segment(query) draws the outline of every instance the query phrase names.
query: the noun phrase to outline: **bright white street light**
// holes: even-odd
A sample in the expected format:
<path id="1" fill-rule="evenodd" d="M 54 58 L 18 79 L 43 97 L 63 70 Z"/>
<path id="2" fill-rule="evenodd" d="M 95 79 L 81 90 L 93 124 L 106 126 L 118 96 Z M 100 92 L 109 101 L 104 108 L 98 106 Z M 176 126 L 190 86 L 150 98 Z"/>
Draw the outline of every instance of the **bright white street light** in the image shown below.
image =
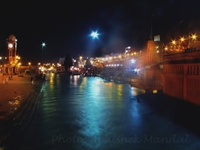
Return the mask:
<path id="1" fill-rule="evenodd" d="M 44 63 L 44 62 L 43 58 L 44 60 L 43 56 L 44 58 L 43 53 L 43 47 L 47 46 L 45 45 L 47 44 L 43 42 L 42 45 L 42 63 Z"/>
<path id="2" fill-rule="evenodd" d="M 42 45 L 42 47 L 45 47 L 46 45 L 47 44 L 43 42 Z"/>
<path id="3" fill-rule="evenodd" d="M 99 34 L 97 31 L 93 31 L 90 35 L 91 36 L 95 39 L 96 38 L 98 38 Z"/>

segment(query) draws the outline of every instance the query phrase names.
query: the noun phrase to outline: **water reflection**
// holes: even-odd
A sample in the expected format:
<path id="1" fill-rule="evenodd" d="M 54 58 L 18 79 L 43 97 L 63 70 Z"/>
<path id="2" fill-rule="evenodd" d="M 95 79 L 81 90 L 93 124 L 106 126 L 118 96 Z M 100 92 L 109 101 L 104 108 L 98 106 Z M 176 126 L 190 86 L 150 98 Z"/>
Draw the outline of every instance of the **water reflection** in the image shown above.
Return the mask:
<path id="1" fill-rule="evenodd" d="M 102 145 L 108 146 L 109 143 L 105 142 L 106 138 L 112 138 L 116 136 L 121 136 L 122 129 L 120 126 L 122 125 L 121 120 L 125 119 L 124 115 L 128 112 L 125 110 L 124 100 L 128 99 L 130 95 L 128 89 L 131 88 L 127 85 L 104 82 L 101 78 L 86 78 L 84 77 L 79 87 L 79 92 L 83 92 L 82 97 L 82 105 L 77 105 L 77 109 L 76 113 L 79 114 L 74 123 L 77 126 L 81 127 L 79 131 L 76 135 L 79 137 L 82 137 L 82 144 L 86 147 L 91 148 L 95 148 L 102 147 Z M 103 139 L 105 141 L 102 143 Z"/>
<path id="2" fill-rule="evenodd" d="M 50 73 L 49 82 L 52 83 L 54 82 L 55 74 L 54 73 Z"/>
<path id="3" fill-rule="evenodd" d="M 80 75 L 71 75 L 70 77 L 70 81 L 72 82 L 69 82 L 75 86 L 79 85 L 78 84 L 78 82 L 81 77 Z"/>
<path id="4" fill-rule="evenodd" d="M 117 84 L 117 92 L 118 100 L 122 100 L 123 93 L 122 92 L 123 88 L 123 84 Z"/>
<path id="5" fill-rule="evenodd" d="M 132 133 L 137 133 L 138 127 L 140 127 L 143 122 L 141 120 L 141 115 L 139 112 L 138 105 L 137 101 L 129 101 L 130 97 L 143 93 L 143 91 L 133 88 L 126 84 L 116 84 L 113 82 L 105 82 L 101 78 L 76 76 L 70 76 L 68 81 L 66 77 L 64 81 L 62 75 L 58 75 L 54 78 L 54 82 L 49 82 L 45 83 L 46 88 L 43 92 L 43 102 L 41 106 L 43 110 L 41 113 L 41 118 L 43 121 L 43 126 L 45 126 L 44 123 L 49 125 L 49 129 L 51 129 L 53 134 L 47 133 L 44 137 L 51 135 L 53 136 L 60 135 L 66 138 L 73 137 L 75 136 L 79 140 L 78 147 L 89 149 L 101 149 L 107 147 L 116 147 L 116 140 L 120 139 L 124 139 L 135 136 Z M 63 121 L 58 120 L 59 117 Z M 58 122 L 55 124 L 51 122 Z M 134 132 L 129 132 L 132 130 Z M 57 130 L 53 129 L 56 128 Z"/>
<path id="6" fill-rule="evenodd" d="M 136 138 L 142 139 L 145 135 L 149 136 L 154 135 L 159 131 L 167 130 L 168 134 L 177 132 L 177 128 L 169 124 L 168 120 L 164 119 L 160 122 L 159 117 L 146 105 L 142 102 L 137 102 L 137 95 L 145 93 L 144 91 L 131 87 L 127 84 L 116 84 L 113 82 L 104 82 L 103 79 L 96 77 L 68 76 L 64 75 L 55 75 L 52 83 L 51 80 L 43 85 L 43 91 L 41 95 L 41 100 L 38 106 L 36 118 L 32 121 L 23 145 L 25 149 L 63 149 L 88 150 L 100 150 L 107 149 L 120 150 L 125 149 L 129 150 L 142 148 L 143 149 L 147 149 L 153 144 L 140 141 Z M 161 149 L 162 145 L 158 145 L 156 149 Z"/>
<path id="7" fill-rule="evenodd" d="M 143 90 L 133 87 L 131 87 L 131 95 L 134 96 L 142 94 L 146 93 L 145 92 L 145 90 Z"/>

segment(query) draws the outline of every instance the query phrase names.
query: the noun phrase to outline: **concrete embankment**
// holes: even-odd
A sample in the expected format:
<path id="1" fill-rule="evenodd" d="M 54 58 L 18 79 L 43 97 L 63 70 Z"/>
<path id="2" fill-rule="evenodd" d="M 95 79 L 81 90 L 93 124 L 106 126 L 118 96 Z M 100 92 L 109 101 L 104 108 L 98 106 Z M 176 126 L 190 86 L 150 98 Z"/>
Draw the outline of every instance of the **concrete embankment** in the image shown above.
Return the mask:
<path id="1" fill-rule="evenodd" d="M 8 81 L 7 83 L 0 83 L 1 92 L 0 107 L 0 144 L 2 144 L 8 139 L 11 134 L 25 126 L 28 123 L 32 116 L 39 99 L 38 98 L 41 88 L 43 81 L 39 80 L 37 81 L 31 82 L 31 75 L 27 75 L 22 77 L 17 76 L 13 76 L 13 79 Z"/>

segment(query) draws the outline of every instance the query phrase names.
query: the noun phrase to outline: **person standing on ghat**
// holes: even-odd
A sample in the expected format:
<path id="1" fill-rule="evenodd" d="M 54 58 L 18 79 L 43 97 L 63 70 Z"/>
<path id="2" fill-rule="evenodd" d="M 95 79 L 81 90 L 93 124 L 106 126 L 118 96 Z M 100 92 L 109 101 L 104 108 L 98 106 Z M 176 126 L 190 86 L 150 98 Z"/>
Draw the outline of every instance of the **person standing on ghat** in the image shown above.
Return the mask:
<path id="1" fill-rule="evenodd" d="M 6 75 L 2 74 L 2 83 L 5 84 L 5 83 L 8 84 L 8 77 L 6 73 Z"/>

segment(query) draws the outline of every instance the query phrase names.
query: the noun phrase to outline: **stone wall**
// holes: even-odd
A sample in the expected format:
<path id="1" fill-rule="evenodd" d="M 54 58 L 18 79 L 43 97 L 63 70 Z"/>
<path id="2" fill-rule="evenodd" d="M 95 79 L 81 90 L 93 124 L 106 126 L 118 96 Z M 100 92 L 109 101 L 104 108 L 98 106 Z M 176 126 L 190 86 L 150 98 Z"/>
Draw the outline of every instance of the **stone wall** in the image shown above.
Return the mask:
<path id="1" fill-rule="evenodd" d="M 200 105 L 200 50 L 195 50 L 197 51 L 193 51 L 180 53 L 170 55 L 166 55 L 163 57 L 164 62 L 163 67 L 163 92 L 168 95 L 181 99 L 188 101 L 195 104 Z"/>

